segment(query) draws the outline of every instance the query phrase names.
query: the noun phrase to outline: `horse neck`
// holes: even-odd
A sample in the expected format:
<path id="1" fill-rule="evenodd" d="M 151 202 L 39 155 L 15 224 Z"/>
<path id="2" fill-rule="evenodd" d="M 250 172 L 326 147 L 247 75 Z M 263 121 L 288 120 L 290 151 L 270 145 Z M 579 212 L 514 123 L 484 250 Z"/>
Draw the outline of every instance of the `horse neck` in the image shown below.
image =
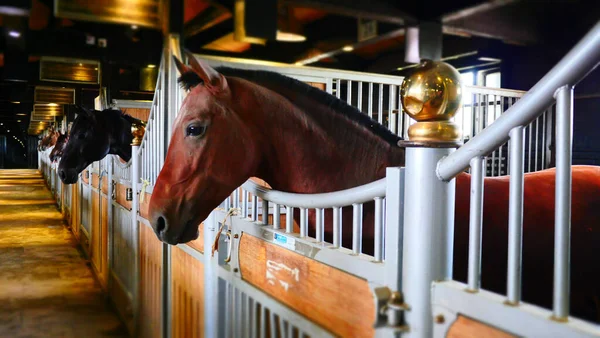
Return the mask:
<path id="1" fill-rule="evenodd" d="M 404 150 L 390 143 L 354 121 L 324 105 L 312 101 L 295 93 L 286 93 L 286 89 L 278 88 L 277 92 L 262 90 L 256 90 L 254 107 L 259 107 L 260 113 L 252 112 L 252 119 L 258 117 L 253 134 L 259 141 L 259 148 L 262 153 L 259 167 L 255 176 L 265 180 L 273 189 L 299 193 L 311 193 L 337 191 L 368 183 L 384 177 L 386 167 L 404 165 Z M 295 99 L 293 104 L 285 98 L 286 94 Z"/>
<path id="2" fill-rule="evenodd" d="M 98 114 L 104 119 L 105 129 L 108 134 L 109 146 L 109 154 L 118 155 L 127 162 L 131 157 L 131 143 L 132 139 L 131 128 L 132 123 L 128 120 L 119 114 L 105 113 L 103 114 Z"/>

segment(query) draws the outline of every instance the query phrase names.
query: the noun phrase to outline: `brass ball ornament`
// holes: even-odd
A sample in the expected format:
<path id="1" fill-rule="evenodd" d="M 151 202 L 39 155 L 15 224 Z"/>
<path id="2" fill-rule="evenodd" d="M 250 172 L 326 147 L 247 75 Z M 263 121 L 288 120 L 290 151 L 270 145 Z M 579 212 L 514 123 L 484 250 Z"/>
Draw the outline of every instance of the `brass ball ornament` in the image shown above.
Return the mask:
<path id="1" fill-rule="evenodd" d="M 404 78 L 400 92 L 403 111 L 418 122 L 410 126 L 408 132 L 409 140 L 414 141 L 441 142 L 456 141 L 460 139 L 461 134 L 458 126 L 449 120 L 455 115 L 461 106 L 463 89 L 459 72 L 453 67 L 445 62 L 428 60 L 422 60 L 412 73 Z"/>

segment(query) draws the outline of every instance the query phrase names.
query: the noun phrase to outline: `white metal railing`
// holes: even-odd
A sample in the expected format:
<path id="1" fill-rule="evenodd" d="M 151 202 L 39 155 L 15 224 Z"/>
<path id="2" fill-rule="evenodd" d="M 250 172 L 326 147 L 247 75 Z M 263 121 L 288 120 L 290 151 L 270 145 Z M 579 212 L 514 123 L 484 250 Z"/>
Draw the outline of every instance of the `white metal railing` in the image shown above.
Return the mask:
<path id="1" fill-rule="evenodd" d="M 315 239 L 318 244 L 322 243 L 329 244 L 339 248 L 343 247 L 342 240 L 342 208 L 351 206 L 353 211 L 352 226 L 352 254 L 358 255 L 363 253 L 362 246 L 363 238 L 363 204 L 369 202 L 375 202 L 374 220 L 374 261 L 383 261 L 384 207 L 386 184 L 386 178 L 377 181 L 357 187 L 329 193 L 313 194 L 300 194 L 288 193 L 269 189 L 262 187 L 251 181 L 244 183 L 242 191 L 242 217 L 249 217 L 253 221 L 258 221 L 258 214 L 262 211 L 262 223 L 272 225 L 274 229 L 281 229 L 280 220 L 281 207 L 285 208 L 286 219 L 285 230 L 288 234 L 293 232 L 293 216 L 294 208 L 300 208 L 300 237 L 311 238 L 308 229 L 308 212 L 312 209 L 315 213 Z M 333 243 L 326 243 L 324 233 L 324 212 L 330 209 L 333 213 Z M 231 206 L 231 199 L 235 208 L 239 208 L 239 190 L 236 190 L 226 203 Z M 273 224 L 268 224 L 269 202 L 274 204 L 273 209 Z M 262 210 L 258 206 L 260 197 Z M 253 197 L 249 198 L 247 193 L 251 193 Z"/>
<path id="2" fill-rule="evenodd" d="M 433 243 L 427 238 L 435 233 L 446 233 L 453 225 L 452 218 L 434 209 L 435 216 L 427 215 L 432 209 L 419 208 L 424 205 L 454 206 L 454 201 L 446 198 L 446 193 L 453 190 L 453 178 L 470 165 L 472 172 L 471 180 L 468 288 L 472 293 L 480 291 L 479 282 L 481 271 L 481 235 L 483 215 L 483 159 L 500 146 L 510 140 L 510 177 L 507 290 L 505 301 L 509 304 L 520 304 L 524 190 L 525 154 L 525 128 L 541 116 L 556 99 L 556 172 L 554 258 L 554 275 L 552 283 L 554 289 L 552 315 L 557 320 L 553 321 L 548 314 L 537 307 L 536 312 L 521 310 L 524 320 L 502 323 L 503 327 L 515 333 L 540 334 L 540 330 L 534 333 L 524 324 L 527 318 L 533 321 L 544 321 L 553 332 L 566 331 L 575 336 L 585 336 L 591 332 L 600 336 L 600 330 L 592 324 L 579 321 L 566 320 L 569 315 L 569 288 L 571 201 L 571 165 L 573 94 L 573 87 L 600 63 L 600 21 L 591 30 L 554 68 L 493 123 L 456 151 L 448 154 L 434 153 L 435 149 L 417 149 L 407 152 L 407 176 L 416 175 L 407 181 L 406 207 L 412 214 L 405 214 L 405 245 L 404 255 L 414 257 L 421 253 L 419 246 Z M 411 328 L 409 337 L 426 337 L 433 329 L 430 317 L 422 316 L 424 308 L 431 312 L 429 288 L 424 289 L 412 284 L 404 288 L 411 311 L 406 316 L 407 323 Z M 425 269 L 412 265 L 403 267 L 412 274 L 410 282 L 417 280 L 426 284 L 438 279 L 439 290 L 449 290 L 453 284 L 444 284 L 448 277 L 447 265 L 435 265 L 441 260 L 448 259 L 452 255 L 447 246 L 451 237 L 441 241 L 442 250 L 433 246 L 435 251 L 429 259 L 421 262 Z M 422 186 L 408 186 L 421 172 L 432 170 L 436 175 L 425 175 Z M 416 226 L 417 220 L 420 227 L 432 231 L 424 236 L 409 229 Z M 449 222 L 434 222 L 438 217 L 449 218 Z M 488 295 L 482 293 L 479 300 L 483 301 Z M 411 159 L 410 152 L 421 154 Z M 478 312 L 469 315 L 477 318 Z M 430 195 L 424 198 L 424 191 Z"/>
<path id="3" fill-rule="evenodd" d="M 139 154 L 132 154 L 132 156 L 141 156 L 141 178 L 149 181 L 153 187 L 164 162 L 165 146 L 164 139 L 169 136 L 165 134 L 165 128 L 164 109 L 162 101 L 163 97 L 162 93 L 164 84 L 163 76 L 158 76 L 155 92 L 150 112 L 146 126 L 146 130 L 140 147 Z M 164 74 L 165 62 L 164 55 L 161 60 L 159 71 L 159 75 Z"/>

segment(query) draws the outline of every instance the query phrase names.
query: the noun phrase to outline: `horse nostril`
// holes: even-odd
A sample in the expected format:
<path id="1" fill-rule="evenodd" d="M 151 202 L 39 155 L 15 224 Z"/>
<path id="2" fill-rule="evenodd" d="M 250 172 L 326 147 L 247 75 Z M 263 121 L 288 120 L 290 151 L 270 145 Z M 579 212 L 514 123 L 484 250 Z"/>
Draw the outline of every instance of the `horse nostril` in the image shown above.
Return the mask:
<path id="1" fill-rule="evenodd" d="M 58 174 L 60 179 L 63 180 L 65 179 L 65 174 L 64 170 L 59 170 L 59 173 Z"/>
<path id="2" fill-rule="evenodd" d="M 156 226 L 156 230 L 157 234 L 161 237 L 163 237 L 166 232 L 168 228 L 165 218 L 163 216 L 159 216 L 157 220 Z"/>

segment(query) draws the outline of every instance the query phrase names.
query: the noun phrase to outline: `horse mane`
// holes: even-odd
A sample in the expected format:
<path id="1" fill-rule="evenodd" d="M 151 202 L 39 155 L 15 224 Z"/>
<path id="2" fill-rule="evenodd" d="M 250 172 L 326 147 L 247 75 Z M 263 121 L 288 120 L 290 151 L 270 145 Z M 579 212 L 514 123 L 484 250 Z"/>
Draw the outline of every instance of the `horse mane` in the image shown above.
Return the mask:
<path id="1" fill-rule="evenodd" d="M 392 132 L 387 128 L 359 110 L 340 99 L 318 88 L 309 85 L 303 82 L 276 72 L 260 70 L 250 70 L 225 67 L 223 66 L 215 68 L 218 72 L 226 76 L 238 77 L 261 85 L 265 85 L 272 90 L 279 88 L 284 87 L 295 93 L 306 97 L 321 105 L 328 107 L 332 110 L 357 123 L 392 145 L 396 146 L 402 138 Z M 203 82 L 197 77 L 187 73 L 181 74 L 179 81 L 185 89 Z M 288 97 L 293 102 L 294 100 Z"/>
<path id="2" fill-rule="evenodd" d="M 101 112 L 104 113 L 111 112 L 118 113 L 117 115 L 130 123 L 138 123 L 142 121 L 125 113 L 120 109 L 115 107 L 111 107 L 109 108 L 105 109 Z"/>

